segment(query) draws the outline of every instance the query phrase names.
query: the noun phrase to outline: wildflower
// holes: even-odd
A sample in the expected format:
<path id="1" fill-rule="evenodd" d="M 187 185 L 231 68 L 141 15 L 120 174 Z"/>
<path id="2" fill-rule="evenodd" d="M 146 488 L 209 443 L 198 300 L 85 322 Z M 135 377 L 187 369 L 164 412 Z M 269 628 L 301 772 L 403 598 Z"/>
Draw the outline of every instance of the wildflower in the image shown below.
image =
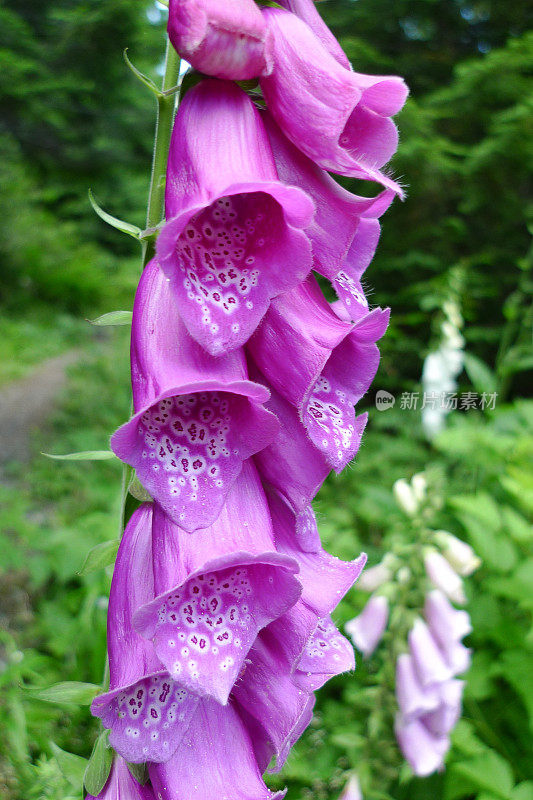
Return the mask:
<path id="1" fill-rule="evenodd" d="M 134 416 L 112 435 L 111 446 L 117 456 L 134 468 L 141 483 L 175 523 L 189 531 L 205 527 L 215 520 L 221 510 L 227 493 L 240 472 L 244 461 L 272 441 L 278 428 L 276 418 L 261 405 L 269 397 L 266 388 L 248 380 L 244 355 L 238 351 L 216 358 L 205 352 L 188 334 L 179 316 L 169 284 L 154 259 L 145 269 L 138 286 L 133 312 L 131 358 Z"/>
<path id="2" fill-rule="evenodd" d="M 166 222 L 157 240 L 157 253 L 162 270 L 169 279 L 178 310 L 189 333 L 211 354 L 220 355 L 244 344 L 260 322 L 272 298 L 294 287 L 306 277 L 311 268 L 311 247 L 303 230 L 310 224 L 314 211 L 314 203 L 301 189 L 286 185 L 279 180 L 267 136 L 258 112 L 249 97 L 234 84 L 206 79 L 187 93 L 178 110 L 171 140 L 166 183 Z"/>
<path id="3" fill-rule="evenodd" d="M 133 618 L 134 628 L 153 642 L 155 653 L 172 678 L 188 691 L 226 703 L 260 629 L 290 609 L 301 595 L 301 586 L 293 575 L 299 570 L 296 560 L 276 550 L 268 507 L 253 466 L 248 463 L 228 494 L 224 508 L 212 526 L 190 535 L 176 526 L 155 506 L 153 516 L 154 587 L 156 596 L 137 610 Z"/>
<path id="4" fill-rule="evenodd" d="M 92 795 L 86 795 L 86 800 L 121 800 L 121 798 L 127 798 L 127 800 L 155 800 L 155 798 L 152 787 L 148 785 L 142 785 L 137 782 L 130 772 L 125 760 L 121 756 L 115 755 L 107 782 L 95 799 Z"/>
<path id="5" fill-rule="evenodd" d="M 373 653 L 382 637 L 387 625 L 389 613 L 389 606 L 386 597 L 379 595 L 374 595 L 370 599 L 361 613 L 345 625 L 345 630 L 348 634 L 357 648 L 367 657 Z"/>
<path id="6" fill-rule="evenodd" d="M 414 492 L 412 486 L 403 478 L 396 481 L 393 486 L 393 493 L 397 503 L 402 510 L 409 516 L 414 516 L 419 508 L 419 502 Z"/>
<path id="7" fill-rule="evenodd" d="M 323 45 L 340 64 L 348 69 L 352 69 L 350 63 L 346 55 L 335 37 L 323 20 L 316 8 L 314 0 L 280 0 L 279 5 L 294 13 L 308 25 Z"/>
<path id="8" fill-rule="evenodd" d="M 265 21 L 253 0 L 234 0 L 230 3 L 221 3 L 217 0 L 169 0 L 168 35 L 174 47 L 182 57 L 196 69 L 207 75 L 234 80 L 250 79 L 262 74 L 267 74 L 272 70 L 271 40 Z"/>
<path id="9" fill-rule="evenodd" d="M 397 560 L 391 553 L 387 553 L 380 563 L 364 570 L 357 583 L 357 589 L 364 591 L 373 592 L 391 579 L 393 574 L 392 569 L 395 565 Z"/>
<path id="10" fill-rule="evenodd" d="M 377 308 L 353 324 L 339 318 L 325 300 L 316 281 L 313 277 L 273 302 L 262 324 L 248 343 L 248 349 L 255 363 L 273 387 L 297 408 L 299 416 L 312 442 L 336 472 L 340 472 L 354 456 L 359 446 L 362 420 L 356 418 L 353 407 L 367 390 L 375 374 L 379 361 L 379 351 L 375 342 L 384 334 L 390 313 Z"/>
<path id="11" fill-rule="evenodd" d="M 358 74 L 341 65 L 324 46 L 308 25 L 295 15 L 281 9 L 267 8 L 263 12 L 273 36 L 274 69 L 270 75 L 261 78 L 261 85 L 268 108 L 287 137 L 310 158 L 324 169 L 337 173 L 377 181 L 396 192 L 401 192 L 397 184 L 379 170 L 396 151 L 398 140 L 397 128 L 389 117 L 401 110 L 407 95 L 407 88 L 400 78 L 393 76 L 373 76 Z"/>
<path id="12" fill-rule="evenodd" d="M 390 190 L 385 190 L 373 198 L 360 197 L 345 190 L 325 171 L 318 166 L 286 138 L 269 113 L 265 112 L 262 116 L 270 141 L 280 179 L 289 184 L 295 184 L 304 189 L 316 205 L 315 217 L 306 230 L 313 249 L 313 268 L 331 281 L 338 295 L 354 320 L 367 312 L 368 304 L 360 284 L 361 277 L 374 255 L 380 235 L 379 218 L 387 209 L 396 195 Z M 333 218 L 336 225 L 330 224 Z"/>

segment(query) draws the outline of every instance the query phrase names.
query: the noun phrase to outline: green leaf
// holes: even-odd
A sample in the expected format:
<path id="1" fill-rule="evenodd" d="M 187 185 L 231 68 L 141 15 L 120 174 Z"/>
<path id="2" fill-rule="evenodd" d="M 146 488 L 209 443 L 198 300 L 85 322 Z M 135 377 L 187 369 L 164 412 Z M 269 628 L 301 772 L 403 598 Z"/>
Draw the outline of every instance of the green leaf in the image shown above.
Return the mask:
<path id="1" fill-rule="evenodd" d="M 88 191 L 89 199 L 92 207 L 96 214 L 104 221 L 112 227 L 138 240 L 142 232 L 141 229 L 136 226 L 121 220 L 111 215 L 105 211 L 99 206 L 94 197 L 91 190 Z"/>
<path id="2" fill-rule="evenodd" d="M 27 690 L 29 695 L 36 699 L 51 703 L 62 705 L 89 705 L 97 694 L 101 691 L 101 687 L 91 683 L 69 681 L 55 684 L 49 687 L 40 689 L 36 688 L 30 688 Z"/>
<path id="3" fill-rule="evenodd" d="M 146 86 L 157 98 L 161 97 L 162 93 L 153 80 L 140 71 L 130 60 L 127 53 L 128 48 L 125 48 L 123 52 L 123 57 L 128 67 L 138 80 Z"/>
<path id="4" fill-rule="evenodd" d="M 111 450 L 97 450 L 95 451 L 85 451 L 66 454 L 54 454 L 43 452 L 40 454 L 54 460 L 83 461 L 89 461 L 112 460 L 117 458 Z"/>
<path id="5" fill-rule="evenodd" d="M 61 772 L 70 785 L 76 790 L 80 792 L 83 785 L 83 778 L 87 763 L 87 759 L 81 757 L 63 750 L 56 745 L 53 741 L 50 741 L 50 747 Z"/>
<path id="6" fill-rule="evenodd" d="M 490 750 L 479 756 L 462 763 L 454 763 L 450 769 L 456 776 L 460 776 L 467 784 L 466 788 L 485 792 L 502 800 L 509 800 L 511 791 L 514 784 L 511 767 L 505 759 L 494 751 Z"/>
<path id="7" fill-rule="evenodd" d="M 82 567 L 78 573 L 80 575 L 86 575 L 114 563 L 119 545 L 119 541 L 115 539 L 101 543 L 97 545 L 89 551 Z"/>
<path id="8" fill-rule="evenodd" d="M 94 745 L 93 750 L 85 771 L 83 781 L 86 789 L 90 795 L 97 796 L 101 791 L 105 785 L 109 776 L 113 760 L 113 751 L 108 742 L 108 731 L 103 731 L 97 739 Z"/>
<path id="9" fill-rule="evenodd" d="M 525 781 L 515 786 L 511 794 L 512 800 L 530 800 L 533 796 L 533 781 Z"/>
<path id="10" fill-rule="evenodd" d="M 497 380 L 492 370 L 480 359 L 469 352 L 464 352 L 464 366 L 470 380 L 476 390 L 480 393 L 484 392 L 489 394 L 497 391 Z"/>
<path id="11" fill-rule="evenodd" d="M 132 311 L 118 310 L 116 311 L 108 312 L 92 320 L 89 320 L 90 324 L 97 326 L 120 326 L 131 325 L 132 319 Z"/>
<path id="12" fill-rule="evenodd" d="M 127 763 L 128 768 L 130 772 L 134 778 L 139 784 L 144 785 L 146 784 L 149 778 L 147 769 L 146 764 Z"/>

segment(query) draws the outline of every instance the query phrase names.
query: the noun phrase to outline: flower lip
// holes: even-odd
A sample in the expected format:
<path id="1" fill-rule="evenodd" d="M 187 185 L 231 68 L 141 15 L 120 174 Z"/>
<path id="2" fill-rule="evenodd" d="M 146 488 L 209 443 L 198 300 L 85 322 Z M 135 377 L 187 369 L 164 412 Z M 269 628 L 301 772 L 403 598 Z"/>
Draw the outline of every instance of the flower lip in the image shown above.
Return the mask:
<path id="1" fill-rule="evenodd" d="M 157 597 L 137 610 L 134 616 L 134 627 L 144 637 L 152 639 L 157 654 L 175 680 L 195 694 L 211 697 L 223 705 L 227 704 L 231 690 L 239 675 L 243 662 L 259 631 L 294 605 L 301 594 L 301 587 L 294 575 L 299 569 L 296 560 L 279 553 L 268 552 L 257 555 L 245 552 L 233 552 L 208 561 L 174 588 Z"/>
<path id="2" fill-rule="evenodd" d="M 168 388 L 140 410 L 111 436 L 111 447 L 118 457 L 135 468 L 142 484 L 177 524 L 189 531 L 207 527 L 215 519 L 223 505 L 228 490 L 241 470 L 243 461 L 270 443 L 274 438 L 279 427 L 276 417 L 259 404 L 270 397 L 265 387 L 247 380 L 238 380 L 226 383 L 216 379 L 206 379 Z M 187 407 L 189 398 L 194 404 L 192 410 Z M 208 414 L 209 418 L 204 420 L 201 414 Z M 183 412 L 177 404 L 184 404 Z"/>
<path id="3" fill-rule="evenodd" d="M 195 711 L 198 698 L 184 689 L 173 681 L 165 669 L 151 671 L 132 683 L 117 687 L 96 697 L 91 704 L 91 714 L 101 719 L 103 725 L 110 730 L 109 741 L 111 745 L 123 758 L 132 763 L 143 763 L 149 760 L 159 762 L 168 760 L 176 750 L 191 721 Z M 163 713 L 166 718 L 163 722 Z"/>

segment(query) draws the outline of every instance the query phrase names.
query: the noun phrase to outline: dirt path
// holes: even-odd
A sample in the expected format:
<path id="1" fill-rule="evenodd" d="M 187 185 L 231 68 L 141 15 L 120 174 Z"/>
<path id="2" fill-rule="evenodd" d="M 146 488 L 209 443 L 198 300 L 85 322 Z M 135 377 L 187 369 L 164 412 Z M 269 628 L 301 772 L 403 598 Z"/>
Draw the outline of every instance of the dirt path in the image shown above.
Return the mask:
<path id="1" fill-rule="evenodd" d="M 66 369 L 79 358 L 79 351 L 70 351 L 59 356 L 46 360 L 26 377 L 16 381 L 0 389 L 0 465 L 14 459 L 20 462 L 28 460 L 31 454 L 30 437 L 32 430 L 41 425 L 53 409 L 55 401 L 66 383 Z"/>

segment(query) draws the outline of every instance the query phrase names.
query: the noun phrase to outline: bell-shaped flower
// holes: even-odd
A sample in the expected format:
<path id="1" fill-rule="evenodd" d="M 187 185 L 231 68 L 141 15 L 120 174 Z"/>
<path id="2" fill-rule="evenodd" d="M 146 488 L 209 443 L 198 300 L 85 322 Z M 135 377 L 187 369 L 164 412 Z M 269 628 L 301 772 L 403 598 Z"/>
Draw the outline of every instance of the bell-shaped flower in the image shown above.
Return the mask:
<path id="1" fill-rule="evenodd" d="M 315 5 L 314 0 L 280 0 L 279 5 L 295 14 L 308 25 L 322 44 L 341 65 L 348 69 L 352 69 L 348 59 L 334 35 L 323 20 Z"/>
<path id="2" fill-rule="evenodd" d="M 318 166 L 286 138 L 269 113 L 265 112 L 262 116 L 270 141 L 280 179 L 289 184 L 295 184 L 304 189 L 314 202 L 316 207 L 315 217 L 306 230 L 313 249 L 313 268 L 331 281 L 338 295 L 354 320 L 367 312 L 368 304 L 361 287 L 361 277 L 373 258 L 378 243 L 380 232 L 379 217 L 387 210 L 395 196 L 393 191 L 385 190 L 374 198 L 359 197 L 342 188 L 329 174 Z"/>
<path id="3" fill-rule="evenodd" d="M 373 653 L 380 641 L 385 631 L 387 625 L 389 614 L 389 605 L 386 597 L 382 595 L 374 595 L 369 600 L 360 614 L 353 619 L 347 622 L 344 629 L 351 639 L 357 649 L 361 651 L 364 657 L 368 657 Z"/>
<path id="4" fill-rule="evenodd" d="M 269 623 L 289 610 L 300 598 L 301 588 L 295 576 L 299 566 L 296 560 L 276 550 L 268 506 L 252 463 L 247 463 L 228 495 L 223 510 L 211 527 L 198 531 L 192 536 L 179 528 L 156 506 L 154 510 L 153 531 L 154 576 L 156 597 L 138 609 L 134 616 L 134 626 L 146 638 L 152 640 L 156 654 L 173 679 L 186 689 L 200 696 L 210 697 L 225 705 L 259 631 Z"/>
<path id="5" fill-rule="evenodd" d="M 277 640 L 277 650 L 284 655 L 291 668 L 294 682 L 301 688 L 309 692 L 315 691 L 333 676 L 356 668 L 353 649 L 349 642 L 338 630 L 331 619 L 331 615 L 342 598 L 359 577 L 366 561 L 365 553 L 352 561 L 343 561 L 332 556 L 322 548 L 316 527 L 316 522 L 311 506 L 305 512 L 296 515 L 284 500 L 274 492 L 268 491 L 268 497 L 276 538 L 276 549 L 296 560 L 299 566 L 298 579 L 302 586 L 302 597 L 288 612 L 270 624 L 267 629 Z M 302 526 L 308 529 L 302 537 Z"/>
<path id="6" fill-rule="evenodd" d="M 421 720 L 431 734 L 439 738 L 448 736 L 457 723 L 460 717 L 462 708 L 462 698 L 464 687 L 464 681 L 454 679 L 443 683 L 439 688 L 439 697 L 440 701 L 438 707 L 421 716 Z"/>
<path id="7" fill-rule="evenodd" d="M 121 756 L 115 756 L 107 782 L 99 794 L 95 797 L 91 794 L 86 795 L 86 800 L 155 800 L 155 796 L 152 788 L 149 784 L 143 785 L 139 784 L 131 774 L 125 761 Z"/>
<path id="8" fill-rule="evenodd" d="M 413 658 L 409 653 L 403 653 L 398 658 L 396 664 L 396 695 L 399 708 L 404 719 L 408 721 L 419 717 L 438 708 L 440 703 L 439 689 L 433 685 L 425 688 L 421 685 L 415 666 Z"/>
<path id="9" fill-rule="evenodd" d="M 399 715 L 396 720 L 395 727 L 395 733 L 401 750 L 404 756 L 409 763 L 415 775 L 422 777 L 427 776 L 443 767 L 444 758 L 450 746 L 449 737 L 436 737 L 431 734 L 423 723 L 418 719 L 407 721 Z"/>
<path id="10" fill-rule="evenodd" d="M 240 350 L 217 358 L 208 354 L 188 334 L 182 322 L 167 280 L 154 259 L 144 270 L 137 291 L 133 313 L 131 355 L 134 416 L 112 435 L 111 447 L 119 458 L 134 467 L 141 483 L 174 522 L 189 531 L 205 527 L 214 521 L 222 508 L 226 495 L 241 470 L 243 462 L 272 441 L 278 428 L 276 418 L 261 405 L 268 397 L 268 390 L 248 380 L 244 356 Z"/>
<path id="11" fill-rule="evenodd" d="M 117 555 L 110 592 L 107 635 L 110 678 L 110 690 L 92 701 L 91 710 L 110 731 L 109 743 L 128 762 L 164 761 L 169 758 L 177 747 L 197 708 L 198 699 L 172 680 L 157 657 L 152 644 L 138 634 L 133 627 L 132 619 L 136 608 L 154 598 L 154 581 L 152 559 L 152 504 L 143 504 L 132 516 L 125 530 Z"/>
<path id="12" fill-rule="evenodd" d="M 270 388 L 271 397 L 265 405 L 276 417 L 280 426 L 274 442 L 255 455 L 254 460 L 263 480 L 275 487 L 297 511 L 304 511 L 317 493 L 331 469 L 330 465 L 324 454 L 314 447 L 300 419 L 297 409 L 275 390 Z M 363 414 L 356 418 L 357 436 L 361 439 L 368 415 Z M 264 376 L 255 368 L 251 372 L 255 380 L 266 384 Z"/>
<path id="13" fill-rule="evenodd" d="M 286 185 L 279 180 L 267 135 L 259 114 L 250 98 L 233 83 L 206 79 L 186 94 L 178 110 L 171 139 L 166 182 L 166 222 L 158 238 L 156 248 L 161 267 L 169 279 L 179 312 L 191 336 L 213 355 L 221 355 L 244 344 L 260 322 L 272 298 L 294 287 L 306 277 L 311 268 L 311 247 L 304 230 L 312 220 L 314 203 L 301 189 Z"/>
<path id="14" fill-rule="evenodd" d="M 149 773 L 156 797 L 160 800 L 220 800 L 231 797 L 231 800 L 281 800 L 286 792 L 273 792 L 267 788 L 262 779 L 262 772 L 257 763 L 253 741 L 245 723 L 232 703 L 223 707 L 213 700 L 203 699 L 199 702 L 198 711 L 191 723 L 179 747 L 171 759 L 165 763 L 149 764 Z"/>
<path id="15" fill-rule="evenodd" d="M 252 737 L 257 760 L 261 771 L 265 770 L 274 756 L 276 760 L 275 772 L 280 770 L 291 748 L 311 721 L 314 702 L 314 696 L 301 688 L 293 681 L 289 664 L 277 645 L 277 640 L 268 628 L 259 635 L 249 655 L 249 661 L 242 677 L 236 685 L 232 695 L 241 716 L 246 722 Z"/>
<path id="16" fill-rule="evenodd" d="M 445 659 L 438 645 L 425 622 L 419 618 L 416 619 L 412 628 L 408 635 L 409 646 L 415 668 L 421 685 L 426 688 L 449 679 L 453 676 L 453 671 Z"/>
<path id="17" fill-rule="evenodd" d="M 428 593 L 425 600 L 424 615 L 432 634 L 442 648 L 449 642 L 457 642 L 473 631 L 468 611 L 455 609 L 449 602 L 444 593 L 436 589 Z"/>
<path id="18" fill-rule="evenodd" d="M 397 148 L 398 136 L 396 127 L 390 118 L 403 107 L 408 91 L 402 79 L 394 76 L 370 76 L 351 71 L 337 61 L 307 24 L 296 15 L 281 9 L 265 8 L 263 12 L 273 36 L 274 69 L 270 75 L 261 78 L 261 86 L 268 108 L 285 134 L 294 144 L 323 169 L 336 173 L 379 182 L 396 192 L 401 193 L 400 186 L 380 170 L 390 159 Z"/>
<path id="19" fill-rule="evenodd" d="M 169 0 L 168 35 L 175 49 L 193 67 L 206 75 L 233 80 L 246 80 L 270 72 L 272 68 L 271 41 L 266 23 L 253 0 L 233 0 L 227 3 L 216 0 Z"/>
<path id="20" fill-rule="evenodd" d="M 461 605 L 467 602 L 463 587 L 463 582 L 460 576 L 458 575 L 444 556 L 434 548 L 427 548 L 424 557 L 424 564 L 427 576 L 431 582 L 436 588 L 441 590 L 449 599 L 456 603 Z"/>
<path id="21" fill-rule="evenodd" d="M 261 325 L 248 343 L 248 350 L 255 363 L 270 384 L 295 407 L 311 441 L 324 456 L 334 470 L 339 473 L 354 456 L 359 447 L 362 429 L 366 421 L 355 417 L 354 406 L 367 390 L 376 372 L 379 361 L 379 352 L 376 342 L 386 330 L 389 316 L 388 310 L 375 309 L 353 324 L 339 318 L 325 300 L 315 279 L 311 278 L 298 287 L 273 301 Z"/>

